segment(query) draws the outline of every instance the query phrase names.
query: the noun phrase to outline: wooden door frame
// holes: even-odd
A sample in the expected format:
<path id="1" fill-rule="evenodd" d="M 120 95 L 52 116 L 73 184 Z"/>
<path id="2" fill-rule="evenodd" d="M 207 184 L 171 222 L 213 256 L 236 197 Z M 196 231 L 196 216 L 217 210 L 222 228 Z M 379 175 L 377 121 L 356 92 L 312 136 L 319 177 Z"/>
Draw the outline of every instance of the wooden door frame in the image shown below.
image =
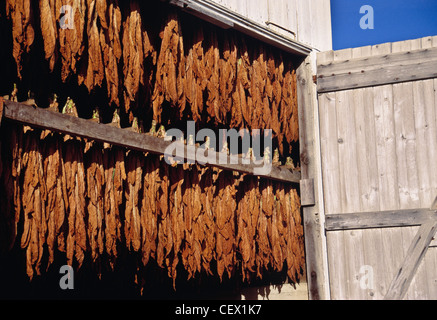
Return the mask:
<path id="1" fill-rule="evenodd" d="M 325 228 L 324 224 L 325 217 L 322 179 L 319 124 L 318 100 L 317 95 L 317 86 L 313 79 L 316 68 L 315 58 L 316 52 L 313 51 L 300 65 L 297 70 L 297 91 L 298 97 L 299 131 L 301 171 L 301 179 L 300 187 L 304 229 L 306 260 L 306 270 L 308 286 L 308 294 L 310 300 L 330 300 L 330 288 L 328 270 L 328 261 Z"/>

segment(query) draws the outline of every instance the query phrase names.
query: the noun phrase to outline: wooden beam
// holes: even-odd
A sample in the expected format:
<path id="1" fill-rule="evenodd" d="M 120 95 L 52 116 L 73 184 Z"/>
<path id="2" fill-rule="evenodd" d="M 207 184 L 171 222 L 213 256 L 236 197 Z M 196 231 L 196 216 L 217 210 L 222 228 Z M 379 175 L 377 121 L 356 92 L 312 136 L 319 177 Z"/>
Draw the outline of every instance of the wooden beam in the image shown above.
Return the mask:
<path id="1" fill-rule="evenodd" d="M 405 258 L 401 266 L 395 276 L 384 299 L 387 300 L 400 300 L 404 298 L 420 264 L 422 261 L 437 230 L 437 220 L 432 220 L 425 223 L 421 226 L 409 248 Z"/>
<path id="2" fill-rule="evenodd" d="M 413 209 L 409 210 L 406 210 L 375 212 L 353 213 L 341 214 L 333 214 L 327 215 L 325 225 L 326 231 L 335 231 L 361 229 L 384 228 L 415 226 L 419 226 L 430 219 L 437 221 L 437 211 L 428 209 Z"/>
<path id="3" fill-rule="evenodd" d="M 300 181 L 301 206 L 303 207 L 314 206 L 316 203 L 314 189 L 314 179 L 306 179 Z"/>
<path id="4" fill-rule="evenodd" d="M 301 64 L 297 70 L 297 82 L 298 104 L 300 153 L 302 172 L 302 179 L 306 181 L 313 181 L 311 191 L 314 196 L 310 201 L 313 205 L 303 207 L 303 217 L 307 276 L 309 295 L 309 300 L 329 300 L 330 298 L 326 241 L 322 218 L 323 216 L 323 195 L 321 185 L 320 156 L 319 143 L 318 112 L 316 87 L 312 80 L 313 70 L 310 56 Z M 304 205 L 307 202 L 304 195 Z M 304 182 L 303 185 L 309 186 L 309 184 Z"/>
<path id="5" fill-rule="evenodd" d="M 318 92 L 321 93 L 351 89 L 420 80 L 428 79 L 437 77 L 437 47 L 396 53 L 384 55 L 338 61 L 318 65 Z"/>
<path id="6" fill-rule="evenodd" d="M 9 101 L 5 101 L 4 116 L 6 118 L 27 125 L 93 140 L 123 147 L 129 149 L 161 155 L 165 154 L 167 149 L 173 142 L 168 142 L 163 139 L 118 128 L 105 124 L 101 124 L 59 113 L 49 111 L 44 109 L 32 107 L 18 103 Z M 261 166 L 254 164 L 243 164 L 241 158 L 211 151 L 207 151 L 206 155 L 209 160 L 205 165 L 217 167 L 226 170 L 235 171 L 251 175 L 256 175 L 261 177 L 288 183 L 300 184 L 300 172 L 292 172 L 288 169 L 284 167 L 272 167 L 270 172 L 263 174 L 256 174 Z M 184 154 L 187 160 L 196 161 L 196 155 L 200 148 L 184 145 Z"/>

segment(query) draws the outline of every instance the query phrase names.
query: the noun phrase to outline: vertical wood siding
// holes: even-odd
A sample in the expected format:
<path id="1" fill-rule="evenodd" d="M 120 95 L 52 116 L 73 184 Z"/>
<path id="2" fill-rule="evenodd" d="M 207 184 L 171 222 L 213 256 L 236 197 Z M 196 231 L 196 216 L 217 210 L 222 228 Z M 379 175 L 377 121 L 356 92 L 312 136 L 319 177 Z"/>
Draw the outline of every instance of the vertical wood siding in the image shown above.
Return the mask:
<path id="1" fill-rule="evenodd" d="M 232 10 L 260 24 L 268 27 L 277 32 L 294 40 L 310 45 L 319 51 L 324 51 L 332 49 L 331 23 L 330 0 L 225 0 L 211 0 Z M 266 22 L 271 22 L 275 24 L 266 24 Z"/>
<path id="2" fill-rule="evenodd" d="M 437 193 L 437 79 L 431 79 L 319 94 L 320 132 L 322 148 L 322 166 L 325 208 L 326 215 L 333 214 L 423 208 L 429 208 Z M 413 240 L 419 227 L 404 227 L 327 232 L 328 255 L 331 295 L 331 299 L 383 299 Z M 437 36 L 419 39 L 346 50 L 322 52 L 318 56 L 318 65 L 334 61 L 367 57 L 426 48 L 437 47 Z M 420 265 L 404 299 L 437 299 L 437 248 L 431 247 Z M 363 281 L 365 266 L 373 267 L 373 288 L 362 288 Z"/>

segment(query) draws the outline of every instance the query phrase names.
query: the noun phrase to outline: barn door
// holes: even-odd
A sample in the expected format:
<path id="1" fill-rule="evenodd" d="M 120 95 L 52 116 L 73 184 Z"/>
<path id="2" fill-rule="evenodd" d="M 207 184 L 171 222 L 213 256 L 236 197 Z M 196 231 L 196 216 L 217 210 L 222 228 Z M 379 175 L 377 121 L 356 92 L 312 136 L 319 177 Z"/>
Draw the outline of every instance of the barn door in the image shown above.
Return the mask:
<path id="1" fill-rule="evenodd" d="M 435 71 L 437 67 L 437 36 L 422 39 L 321 53 L 317 56 L 318 72 L 318 95 L 320 126 L 321 158 L 329 282 L 331 299 L 437 299 L 437 249 L 433 240 L 437 226 L 437 209 L 435 201 L 437 194 L 437 82 Z"/>

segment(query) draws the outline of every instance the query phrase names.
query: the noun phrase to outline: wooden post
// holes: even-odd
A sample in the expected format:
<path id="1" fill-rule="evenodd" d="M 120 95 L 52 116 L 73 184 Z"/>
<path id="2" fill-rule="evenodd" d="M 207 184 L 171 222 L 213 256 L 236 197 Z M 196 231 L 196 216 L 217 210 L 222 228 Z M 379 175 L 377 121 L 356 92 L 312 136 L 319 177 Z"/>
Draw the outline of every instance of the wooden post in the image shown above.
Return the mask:
<path id="1" fill-rule="evenodd" d="M 312 80 L 311 55 L 300 65 L 297 71 L 297 85 L 299 113 L 300 151 L 301 158 L 302 180 L 310 180 L 314 181 L 314 205 L 306 206 L 303 207 L 304 232 L 305 240 L 307 277 L 310 300 L 326 300 L 330 299 L 329 288 L 329 282 L 327 268 L 327 261 L 326 240 L 324 230 L 324 210 L 323 197 L 321 185 L 320 148 L 318 120 L 317 94 L 315 85 Z"/>

